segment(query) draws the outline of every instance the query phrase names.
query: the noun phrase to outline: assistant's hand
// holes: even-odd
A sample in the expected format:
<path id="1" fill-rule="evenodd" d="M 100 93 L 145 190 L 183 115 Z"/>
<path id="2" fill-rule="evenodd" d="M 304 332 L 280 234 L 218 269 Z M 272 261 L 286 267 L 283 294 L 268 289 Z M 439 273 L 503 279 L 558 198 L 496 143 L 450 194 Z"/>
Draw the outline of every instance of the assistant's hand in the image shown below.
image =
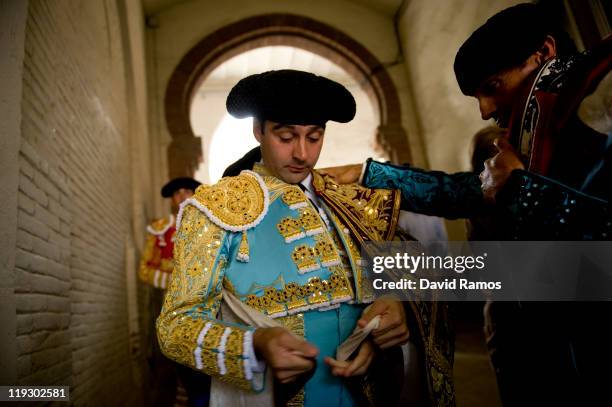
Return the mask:
<path id="1" fill-rule="evenodd" d="M 348 165 L 318 169 L 320 173 L 332 176 L 338 184 L 345 184 L 354 183 L 358 182 L 361 174 L 363 164 L 350 164 Z"/>
<path id="2" fill-rule="evenodd" d="M 379 314 L 381 318 L 378 328 L 371 332 L 372 337 L 374 344 L 383 349 L 406 343 L 410 336 L 404 308 L 402 302 L 394 299 L 380 298 L 373 302 L 358 322 L 358 327 L 364 328 L 372 318 Z"/>
<path id="3" fill-rule="evenodd" d="M 324 361 L 332 370 L 332 374 L 335 376 L 348 377 L 362 375 L 366 373 L 375 355 L 374 345 L 368 340 L 364 340 L 358 349 L 357 354 L 353 360 L 339 361 L 330 357 L 326 357 Z"/>
<path id="4" fill-rule="evenodd" d="M 261 328 L 256 330 L 253 335 L 253 344 L 255 351 L 263 357 L 272 370 L 275 378 L 282 383 L 289 383 L 294 381 L 302 374 L 314 368 L 315 364 L 314 358 L 318 355 L 318 349 L 313 345 L 297 337 L 284 328 L 276 327 L 274 328 Z"/>
<path id="5" fill-rule="evenodd" d="M 498 138 L 493 142 L 498 149 L 498 153 L 484 162 L 485 168 L 481 173 L 479 177 L 482 183 L 481 187 L 485 199 L 489 201 L 494 201 L 497 194 L 503 187 L 506 183 L 512 172 L 517 169 L 525 169 L 518 155 L 508 141 L 504 138 Z"/>

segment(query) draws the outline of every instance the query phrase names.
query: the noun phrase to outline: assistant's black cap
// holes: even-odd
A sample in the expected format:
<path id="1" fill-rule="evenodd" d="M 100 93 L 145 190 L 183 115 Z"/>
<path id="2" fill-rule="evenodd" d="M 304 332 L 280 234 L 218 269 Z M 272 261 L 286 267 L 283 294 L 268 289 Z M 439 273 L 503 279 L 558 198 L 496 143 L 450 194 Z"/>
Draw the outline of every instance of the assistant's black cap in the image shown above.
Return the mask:
<path id="1" fill-rule="evenodd" d="M 161 192 L 162 197 L 167 198 L 172 197 L 173 193 L 181 188 L 190 189 L 195 192 L 196 189 L 201 183 L 194 179 L 189 177 L 179 177 L 171 180 L 162 187 Z"/>
<path id="2" fill-rule="evenodd" d="M 491 17 L 466 40 L 457 52 L 454 64 L 454 69 L 457 81 L 463 93 L 472 96 L 480 84 L 490 76 L 500 71 L 522 64 L 527 58 L 541 47 L 547 35 L 553 35 L 560 30 L 550 17 L 541 6 L 525 3 L 507 8 Z"/>
<path id="3" fill-rule="evenodd" d="M 327 78 L 310 73 L 296 70 L 276 70 L 248 76 L 237 83 L 229 93 L 226 103 L 227 111 L 234 117 L 239 119 L 249 117 L 254 117 L 260 120 L 268 120 L 284 124 L 307 125 L 323 125 L 329 120 L 344 123 L 349 122 L 355 116 L 356 108 L 355 101 L 351 93 L 342 85 Z"/>

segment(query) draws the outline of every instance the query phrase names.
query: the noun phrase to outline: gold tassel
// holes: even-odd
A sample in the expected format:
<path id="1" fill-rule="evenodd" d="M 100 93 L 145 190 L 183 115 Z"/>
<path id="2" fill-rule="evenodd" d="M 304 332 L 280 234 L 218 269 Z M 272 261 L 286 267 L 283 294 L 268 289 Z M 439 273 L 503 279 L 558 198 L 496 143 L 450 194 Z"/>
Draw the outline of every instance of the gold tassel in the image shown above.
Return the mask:
<path id="1" fill-rule="evenodd" d="M 246 230 L 242 232 L 242 236 L 238 251 L 237 258 L 238 261 L 244 262 L 248 262 L 249 260 L 249 247 Z"/>

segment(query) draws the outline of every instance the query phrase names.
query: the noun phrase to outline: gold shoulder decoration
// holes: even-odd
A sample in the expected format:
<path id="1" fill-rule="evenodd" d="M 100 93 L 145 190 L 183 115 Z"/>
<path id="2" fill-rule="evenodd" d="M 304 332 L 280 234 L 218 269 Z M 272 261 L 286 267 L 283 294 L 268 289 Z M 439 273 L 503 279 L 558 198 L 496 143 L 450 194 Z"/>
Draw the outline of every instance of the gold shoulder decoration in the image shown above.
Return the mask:
<path id="1" fill-rule="evenodd" d="M 236 232 L 242 232 L 242 237 L 236 259 L 242 262 L 249 262 L 249 246 L 246 231 L 258 225 L 267 213 L 269 205 L 269 193 L 265 183 L 260 175 L 252 171 L 244 170 L 238 176 L 222 178 L 219 182 L 211 186 L 202 185 L 197 188 L 193 197 L 186 200 L 181 204 L 177 220 L 177 229 L 179 228 L 185 207 L 191 205 L 203 212 L 212 223 L 227 231 Z"/>
<path id="2" fill-rule="evenodd" d="M 159 236 L 165 234 L 174 224 L 174 217 L 171 213 L 168 218 L 161 218 L 154 221 L 147 227 L 147 232 L 153 235 Z"/>
<path id="3" fill-rule="evenodd" d="M 235 232 L 245 231 L 256 226 L 265 216 L 268 210 L 269 201 L 268 190 L 261 176 L 251 171 L 245 170 L 239 176 L 222 178 L 219 182 L 211 186 L 203 185 L 197 188 L 194 196 L 182 203 L 177 220 L 177 228 L 179 227 L 184 208 L 188 205 L 194 206 L 200 210 L 215 224 L 225 230 Z"/>
<path id="4" fill-rule="evenodd" d="M 391 240 L 394 236 L 400 209 L 400 200 L 401 196 L 398 190 L 372 189 L 366 188 L 358 184 L 338 184 L 331 176 L 323 175 L 313 170 L 313 185 L 317 194 L 334 212 L 346 227 L 350 229 L 352 235 L 361 243 L 368 240 L 373 241 L 380 241 Z"/>

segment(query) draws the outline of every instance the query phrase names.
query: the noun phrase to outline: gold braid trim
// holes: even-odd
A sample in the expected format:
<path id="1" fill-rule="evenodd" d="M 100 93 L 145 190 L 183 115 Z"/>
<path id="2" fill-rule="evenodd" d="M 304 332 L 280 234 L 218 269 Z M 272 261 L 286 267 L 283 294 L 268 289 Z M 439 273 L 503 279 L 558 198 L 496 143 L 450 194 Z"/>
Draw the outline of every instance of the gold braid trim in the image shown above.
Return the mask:
<path id="1" fill-rule="evenodd" d="M 339 184 L 330 176 L 324 176 L 313 170 L 313 185 L 317 194 L 332 210 L 351 231 L 355 238 L 361 243 L 365 241 L 384 241 L 393 239 L 399 215 L 401 195 L 398 190 L 369 189 L 356 184 Z"/>

